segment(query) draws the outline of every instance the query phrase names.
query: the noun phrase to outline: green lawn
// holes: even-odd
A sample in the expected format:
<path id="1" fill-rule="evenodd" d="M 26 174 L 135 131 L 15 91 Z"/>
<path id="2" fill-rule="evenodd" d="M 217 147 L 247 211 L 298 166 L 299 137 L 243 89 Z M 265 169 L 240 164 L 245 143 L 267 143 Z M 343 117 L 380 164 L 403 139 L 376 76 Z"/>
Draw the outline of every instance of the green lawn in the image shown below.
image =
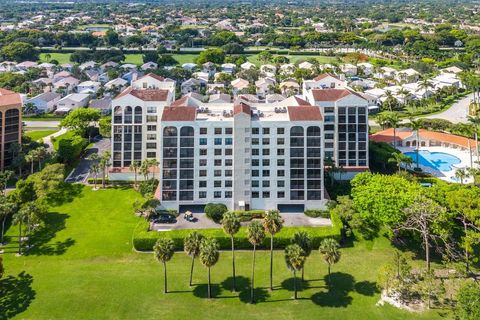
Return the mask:
<path id="1" fill-rule="evenodd" d="M 41 139 L 58 131 L 59 130 L 41 130 L 35 131 L 37 130 L 33 130 L 31 131 L 27 131 L 26 130 L 25 135 L 29 137 L 34 141 L 37 141 Z"/>
<path id="2" fill-rule="evenodd" d="M 62 139 L 68 139 L 72 138 L 75 134 L 74 131 L 68 131 L 63 134 L 56 137 L 54 143 L 53 141 L 53 146 L 55 150 L 58 150 L 59 145 L 59 141 Z"/>
<path id="3" fill-rule="evenodd" d="M 336 57 L 325 56 L 313 55 L 282 55 L 288 57 L 291 63 L 295 64 L 296 62 L 300 61 L 304 61 L 312 58 L 317 59 L 320 63 L 324 64 L 325 63 L 331 63 L 337 61 Z M 248 56 L 248 60 L 252 63 L 258 66 L 259 66 L 265 63 L 259 60 L 258 59 L 258 54 L 254 54 L 256 55 L 250 55 Z"/>
<path id="4" fill-rule="evenodd" d="M 71 53 L 49 53 L 50 55 L 50 60 L 48 60 L 46 56 L 48 54 L 46 53 L 41 53 L 40 56 L 40 61 L 43 62 L 47 62 L 51 60 L 56 60 L 60 63 L 59 64 L 71 63 L 70 59 Z"/>
<path id="5" fill-rule="evenodd" d="M 35 319 L 185 319 L 266 319 L 440 319 L 448 318 L 449 313 L 441 317 L 438 310 L 423 314 L 413 314 L 387 306 L 375 306 L 379 296 L 374 287 L 377 269 L 391 256 L 392 250 L 388 242 L 381 239 L 370 242 L 355 243 L 353 247 L 342 249 L 342 260 L 332 268 L 332 291 L 326 288 L 326 265 L 315 251 L 306 264 L 304 289 L 299 293 L 300 300 L 292 301 L 292 275 L 285 265 L 282 252 L 275 252 L 274 270 L 275 291 L 268 291 L 268 252 L 259 252 L 257 257 L 256 282 L 258 304 L 248 305 L 249 294 L 248 287 L 251 275 L 251 251 L 237 252 L 237 281 L 239 293 L 231 293 L 231 261 L 229 252 L 222 253 L 219 262 L 212 270 L 213 293 L 216 298 L 211 300 L 205 299 L 207 275 L 206 269 L 197 262 L 194 275 L 194 285 L 191 289 L 188 285 L 190 261 L 183 252 L 176 253 L 169 264 L 169 294 L 163 295 L 163 269 L 150 253 L 136 253 L 132 251 L 132 233 L 140 220 L 132 214 L 132 202 L 140 196 L 130 189 L 113 189 L 93 191 L 89 188 L 74 184 L 63 193 L 72 200 L 51 209 L 47 217 L 51 229 L 36 236 L 36 245 L 29 255 L 16 258 L 17 227 L 12 227 L 7 232 L 10 242 L 3 257 L 6 274 L 0 282 L 0 308 L 7 316 L 0 318 Z"/>

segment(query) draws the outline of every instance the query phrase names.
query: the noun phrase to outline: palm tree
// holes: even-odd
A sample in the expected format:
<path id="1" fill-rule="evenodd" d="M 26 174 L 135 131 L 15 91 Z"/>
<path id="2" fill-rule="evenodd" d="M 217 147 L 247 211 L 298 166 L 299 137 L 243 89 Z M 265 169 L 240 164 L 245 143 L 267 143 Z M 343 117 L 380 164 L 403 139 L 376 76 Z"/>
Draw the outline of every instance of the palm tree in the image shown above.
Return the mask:
<path id="1" fill-rule="evenodd" d="M 148 164 L 149 173 L 150 173 L 150 169 L 151 167 L 155 167 L 159 165 L 159 162 L 155 159 L 148 159 L 146 160 Z M 156 178 L 155 177 L 155 172 L 156 171 L 152 172 L 152 179 Z"/>
<path id="2" fill-rule="evenodd" d="M 407 90 L 403 88 L 402 89 L 398 91 L 398 94 L 402 96 L 402 104 L 404 105 L 406 104 L 406 100 L 407 98 L 410 94 L 411 93 Z"/>
<path id="3" fill-rule="evenodd" d="M 142 175 L 143 175 L 144 179 L 144 181 L 146 181 L 148 180 L 149 170 L 150 172 L 150 167 L 148 161 L 149 160 L 143 160 L 141 164 L 139 170 Z"/>
<path id="4" fill-rule="evenodd" d="M 311 254 L 312 248 L 312 243 L 311 239 L 309 235 L 306 231 L 297 231 L 293 236 L 292 240 L 292 244 L 295 244 L 301 247 L 305 255 L 305 260 Z M 304 267 L 302 267 L 302 282 L 304 279 Z"/>
<path id="5" fill-rule="evenodd" d="M 266 232 L 270 234 L 270 290 L 273 290 L 273 243 L 274 235 L 280 231 L 283 225 L 284 220 L 281 218 L 279 210 L 270 210 L 266 212 L 263 222 L 263 225 Z"/>
<path id="6" fill-rule="evenodd" d="M 132 170 L 134 173 L 134 185 L 136 189 L 137 185 L 137 176 L 138 170 L 140 167 L 141 163 L 138 161 L 134 161 L 130 164 L 129 168 L 131 172 Z"/>
<path id="7" fill-rule="evenodd" d="M 94 188 L 96 191 L 97 187 L 97 181 L 98 175 L 100 171 L 100 165 L 97 163 L 92 163 L 90 166 L 90 172 L 94 177 Z"/>
<path id="8" fill-rule="evenodd" d="M 153 247 L 154 251 L 154 255 L 157 260 L 162 263 L 163 263 L 164 269 L 164 293 L 167 293 L 167 269 L 166 262 L 168 262 L 173 257 L 174 253 L 174 243 L 172 239 L 166 238 L 159 238 Z"/>
<path id="9" fill-rule="evenodd" d="M 3 243 L 4 239 L 5 225 L 7 218 L 15 212 L 16 208 L 16 204 L 4 195 L 0 195 L 0 218 L 2 221 L 2 227 L 0 235 L 0 247 Z"/>
<path id="10" fill-rule="evenodd" d="M 262 243 L 265 237 L 265 231 L 263 227 L 258 221 L 254 221 L 248 226 L 247 231 L 247 237 L 249 241 L 253 246 L 253 254 L 252 273 L 251 296 L 251 304 L 255 303 L 254 294 L 254 285 L 255 265 L 255 261 L 256 247 Z"/>
<path id="11" fill-rule="evenodd" d="M 322 254 L 325 261 L 328 265 L 328 278 L 329 286 L 330 284 L 331 265 L 337 263 L 340 259 L 341 254 L 338 248 L 339 248 L 337 241 L 331 238 L 325 238 L 321 243 L 319 248 L 319 252 Z"/>
<path id="12" fill-rule="evenodd" d="M 393 128 L 393 136 L 394 138 L 393 143 L 394 149 L 396 146 L 396 130 L 401 121 L 399 116 L 398 113 L 394 112 L 387 114 L 387 121 L 389 125 Z"/>
<path id="13" fill-rule="evenodd" d="M 297 244 L 291 244 L 285 248 L 285 260 L 288 268 L 293 271 L 294 277 L 294 299 L 297 300 L 297 291 L 296 272 L 302 270 L 306 260 L 306 255 L 302 248 Z"/>
<path id="14" fill-rule="evenodd" d="M 398 168 L 398 172 L 400 173 L 402 164 L 405 164 L 406 167 L 409 167 L 412 163 L 413 161 L 411 157 L 405 155 L 405 154 L 398 152 L 394 152 L 393 154 L 392 152 L 392 157 L 388 159 L 388 162 L 396 164 Z"/>
<path id="15" fill-rule="evenodd" d="M 192 258 L 189 285 L 192 286 L 192 279 L 193 275 L 194 265 L 195 258 L 199 256 L 201 243 L 203 239 L 203 235 L 195 231 L 192 231 L 184 240 L 184 250 L 186 254 Z"/>
<path id="16" fill-rule="evenodd" d="M 100 158 L 99 165 L 102 171 L 102 188 L 105 188 L 106 173 L 107 169 L 110 165 L 110 161 L 111 153 L 107 151 L 108 152 L 104 152 Z"/>
<path id="17" fill-rule="evenodd" d="M 204 238 L 201 243 L 200 250 L 200 260 L 203 265 L 208 268 L 208 298 L 211 299 L 211 268 L 218 262 L 219 258 L 218 244 L 215 239 L 208 238 Z"/>
<path id="18" fill-rule="evenodd" d="M 36 150 L 34 148 L 32 151 L 31 149 L 25 157 L 25 159 L 29 164 L 30 162 L 31 168 L 30 173 L 33 174 L 34 170 L 34 164 L 38 157 L 38 154 Z"/>
<path id="19" fill-rule="evenodd" d="M 422 127 L 422 123 L 423 123 L 421 119 L 412 119 L 414 118 L 410 119 L 410 125 L 412 130 L 416 132 L 416 150 L 415 148 L 416 156 L 416 165 L 417 171 L 419 168 L 419 152 L 420 138 L 419 131 Z"/>
<path id="20" fill-rule="evenodd" d="M 235 258 L 234 235 L 239 231 L 240 227 L 240 221 L 237 216 L 234 212 L 228 212 L 223 215 L 222 221 L 222 226 L 225 233 L 229 235 L 231 240 L 232 260 L 232 268 L 233 284 L 232 291 L 234 292 L 236 291 Z"/>
<path id="21" fill-rule="evenodd" d="M 468 178 L 470 175 L 468 171 L 464 168 L 458 168 L 455 173 L 455 177 L 460 180 L 460 181 L 462 185 L 464 184 L 464 180 Z"/>
<path id="22" fill-rule="evenodd" d="M 35 149 L 38 156 L 37 157 L 39 169 L 40 171 L 42 168 L 42 164 L 41 166 L 42 160 L 46 158 L 48 154 L 48 152 L 46 148 L 42 146 L 41 146 Z"/>
<path id="23" fill-rule="evenodd" d="M 28 211 L 24 210 L 19 210 L 13 215 L 13 219 L 12 221 L 13 225 L 18 225 L 19 227 L 19 236 L 18 241 L 19 245 L 18 250 L 18 255 L 22 255 L 22 230 L 23 224 L 27 223 L 28 219 Z"/>

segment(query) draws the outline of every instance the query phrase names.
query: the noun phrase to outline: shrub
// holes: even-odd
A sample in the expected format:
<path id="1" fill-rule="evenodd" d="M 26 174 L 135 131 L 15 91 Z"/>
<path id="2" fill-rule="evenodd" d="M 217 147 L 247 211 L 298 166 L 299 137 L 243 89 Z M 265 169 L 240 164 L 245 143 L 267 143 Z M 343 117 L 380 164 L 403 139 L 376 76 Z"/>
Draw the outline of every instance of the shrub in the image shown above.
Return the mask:
<path id="1" fill-rule="evenodd" d="M 265 211 L 263 210 L 254 210 L 246 211 L 242 210 L 233 211 L 233 213 L 239 218 L 241 222 L 251 221 L 253 219 L 260 219 L 264 218 L 265 214 Z"/>
<path id="2" fill-rule="evenodd" d="M 83 150 L 87 147 L 88 143 L 86 139 L 75 134 L 72 138 L 66 139 L 60 139 L 58 142 L 58 155 L 59 161 L 63 163 L 72 164 L 80 155 Z"/>
<path id="3" fill-rule="evenodd" d="M 133 181 L 125 180 L 111 180 L 107 178 L 105 180 L 105 184 L 108 185 L 133 185 L 134 183 Z M 94 178 L 88 178 L 87 182 L 89 183 L 87 184 L 94 184 Z M 101 183 L 102 180 L 100 176 L 98 176 L 97 179 L 97 184 Z"/>
<path id="4" fill-rule="evenodd" d="M 283 227 L 280 232 L 275 235 L 274 240 L 274 248 L 278 249 L 282 249 L 291 244 L 291 240 L 295 232 L 301 231 L 305 231 L 311 236 L 313 248 L 318 248 L 322 240 L 326 238 L 333 238 L 340 242 L 341 236 L 342 223 L 337 215 L 331 214 L 333 226 L 329 227 Z M 185 229 L 179 230 L 172 230 L 168 232 L 158 232 L 148 231 L 148 222 L 142 220 L 143 228 L 137 228 L 134 235 L 133 244 L 135 249 L 141 251 L 151 251 L 155 243 L 159 238 L 168 237 L 174 240 L 175 250 L 183 250 L 183 240 L 192 230 Z M 227 250 L 231 248 L 231 242 L 230 237 L 220 228 L 215 229 L 200 229 L 195 230 L 206 237 L 214 238 L 219 243 L 220 249 Z M 248 250 L 253 248 L 248 240 L 246 227 L 241 227 L 239 232 L 235 236 L 235 245 L 237 249 Z M 266 238 L 259 248 L 268 249 L 270 244 L 270 238 Z"/>
<path id="5" fill-rule="evenodd" d="M 205 207 L 205 213 L 208 218 L 218 223 L 222 220 L 223 216 L 224 213 L 228 211 L 228 210 L 225 204 L 217 203 L 208 203 Z"/>
<path id="6" fill-rule="evenodd" d="M 140 182 L 139 188 L 139 192 L 145 197 L 148 194 L 154 194 L 156 189 L 159 182 L 158 180 L 154 179 L 150 180 Z"/>
<path id="7" fill-rule="evenodd" d="M 330 216 L 330 214 L 328 210 L 316 209 L 309 209 L 305 210 L 304 214 L 310 217 L 315 218 L 319 217 L 324 218 L 329 218 Z"/>

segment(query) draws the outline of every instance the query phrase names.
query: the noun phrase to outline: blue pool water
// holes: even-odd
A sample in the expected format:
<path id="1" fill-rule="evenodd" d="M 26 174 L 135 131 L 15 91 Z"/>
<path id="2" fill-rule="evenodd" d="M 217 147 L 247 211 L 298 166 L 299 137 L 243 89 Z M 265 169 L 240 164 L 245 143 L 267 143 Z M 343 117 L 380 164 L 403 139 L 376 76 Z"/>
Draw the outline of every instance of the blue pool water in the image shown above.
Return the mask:
<path id="1" fill-rule="evenodd" d="M 447 153 L 441 152 L 431 152 L 424 150 L 420 150 L 418 154 L 419 154 L 419 164 L 425 166 L 430 167 L 437 170 L 445 172 L 452 170 L 452 166 L 456 164 L 460 164 L 461 160 L 457 157 L 453 155 Z M 404 154 L 412 158 L 414 163 L 413 162 L 413 166 L 416 165 L 416 159 L 417 155 L 415 151 L 411 152 L 405 152 Z"/>

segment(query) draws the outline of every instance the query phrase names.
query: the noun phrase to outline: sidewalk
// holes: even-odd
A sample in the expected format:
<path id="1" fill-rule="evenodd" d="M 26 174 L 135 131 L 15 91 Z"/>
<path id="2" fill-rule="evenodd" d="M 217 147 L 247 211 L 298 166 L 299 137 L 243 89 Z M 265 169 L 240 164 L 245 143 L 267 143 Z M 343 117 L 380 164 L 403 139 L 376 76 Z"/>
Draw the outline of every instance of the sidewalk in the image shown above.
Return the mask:
<path id="1" fill-rule="evenodd" d="M 49 151 L 53 151 L 53 144 L 51 140 L 52 137 L 57 137 L 67 132 L 67 129 L 63 128 L 58 131 L 54 133 L 43 138 L 42 142 L 45 144 L 49 145 L 48 146 Z"/>

